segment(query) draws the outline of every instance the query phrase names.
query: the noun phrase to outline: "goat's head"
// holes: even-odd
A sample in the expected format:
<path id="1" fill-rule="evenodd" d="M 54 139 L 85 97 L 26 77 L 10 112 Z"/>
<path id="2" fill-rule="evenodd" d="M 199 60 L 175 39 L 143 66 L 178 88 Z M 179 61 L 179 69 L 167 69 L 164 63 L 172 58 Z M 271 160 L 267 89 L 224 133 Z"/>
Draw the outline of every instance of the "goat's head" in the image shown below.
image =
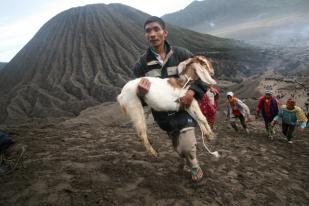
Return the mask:
<path id="1" fill-rule="evenodd" d="M 213 85 L 217 83 L 216 82 L 211 76 L 215 75 L 214 74 L 214 70 L 213 67 L 211 63 L 206 57 L 202 56 L 196 56 L 191 58 L 190 58 L 180 63 L 177 68 L 178 68 L 178 72 L 180 76 L 185 75 L 189 77 L 193 80 L 201 79 L 205 83 Z"/>

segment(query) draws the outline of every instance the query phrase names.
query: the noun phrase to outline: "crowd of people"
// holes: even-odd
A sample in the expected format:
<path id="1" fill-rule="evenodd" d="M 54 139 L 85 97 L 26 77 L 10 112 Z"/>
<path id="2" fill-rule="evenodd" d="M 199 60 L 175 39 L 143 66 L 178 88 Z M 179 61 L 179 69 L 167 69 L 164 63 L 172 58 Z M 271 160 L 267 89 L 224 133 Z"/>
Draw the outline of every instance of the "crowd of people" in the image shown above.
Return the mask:
<path id="1" fill-rule="evenodd" d="M 266 88 L 265 94 L 258 98 L 257 106 L 255 112 L 255 116 L 257 120 L 262 115 L 266 132 L 268 138 L 273 139 L 273 135 L 275 134 L 274 126 L 280 121 L 281 122 L 282 132 L 288 142 L 288 143 L 292 143 L 293 133 L 297 124 L 299 124 L 300 130 L 302 133 L 304 130 L 304 128 L 308 126 L 308 120 L 309 112 L 306 116 L 301 107 L 297 106 L 295 100 L 291 97 L 287 99 L 286 104 L 281 105 L 278 99 L 273 96 L 273 92 L 271 88 Z M 240 100 L 236 98 L 232 92 L 227 92 L 227 117 L 229 117 L 231 126 L 237 131 L 238 131 L 235 121 L 235 119 L 239 119 L 243 127 L 248 134 L 249 132 L 247 128 L 246 122 L 250 121 L 250 111 L 247 105 Z"/>

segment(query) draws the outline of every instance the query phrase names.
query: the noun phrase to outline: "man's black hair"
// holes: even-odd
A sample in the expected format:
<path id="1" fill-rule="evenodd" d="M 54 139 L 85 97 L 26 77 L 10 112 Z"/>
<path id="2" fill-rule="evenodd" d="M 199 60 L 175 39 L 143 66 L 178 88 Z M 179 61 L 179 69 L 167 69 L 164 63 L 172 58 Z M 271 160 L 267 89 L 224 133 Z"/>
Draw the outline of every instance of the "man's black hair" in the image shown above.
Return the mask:
<path id="1" fill-rule="evenodd" d="M 165 22 L 160 18 L 156 16 L 152 16 L 150 17 L 145 21 L 144 26 L 144 30 L 145 28 L 145 26 L 150 23 L 154 22 L 158 22 L 164 30 L 166 27 Z"/>

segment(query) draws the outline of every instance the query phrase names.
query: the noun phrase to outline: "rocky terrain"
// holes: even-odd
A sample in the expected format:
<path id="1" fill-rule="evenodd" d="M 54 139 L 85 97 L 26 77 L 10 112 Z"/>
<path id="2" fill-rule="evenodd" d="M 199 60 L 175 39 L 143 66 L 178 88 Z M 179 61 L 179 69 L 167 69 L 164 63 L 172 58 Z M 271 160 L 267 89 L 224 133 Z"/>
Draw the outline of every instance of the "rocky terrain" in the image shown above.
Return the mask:
<path id="1" fill-rule="evenodd" d="M 283 137 L 277 125 L 274 140 L 267 139 L 262 119 L 249 121 L 249 135 L 242 130 L 238 134 L 231 129 L 225 119 L 225 92 L 232 91 L 249 106 L 253 115 L 259 97 L 267 86 L 272 86 L 275 95 L 280 97 L 281 104 L 291 95 L 302 108 L 309 99 L 308 58 L 306 49 L 299 51 L 277 49 L 273 50 L 256 48 L 237 41 L 201 34 L 174 26 L 169 25 L 169 40 L 172 44 L 187 47 L 195 53 L 207 55 L 213 61 L 220 91 L 219 112 L 214 131 L 218 138 L 206 144 L 213 150 L 217 150 L 221 156 L 219 160 L 209 155 L 203 147 L 200 131 L 196 129 L 198 144 L 198 154 L 201 166 L 205 173 L 205 177 L 200 183 L 192 183 L 190 175 L 179 167 L 180 161 L 167 135 L 156 126 L 150 114 L 146 111 L 149 137 L 154 147 L 159 153 L 159 158 L 153 158 L 148 155 L 129 121 L 122 113 L 115 99 L 123 84 L 132 77 L 131 67 L 147 45 L 143 40 L 143 21 L 149 15 L 120 4 L 99 4 L 74 8 L 59 14 L 45 24 L 35 36 L 0 72 L 0 130 L 10 135 L 17 142 L 5 152 L 7 165 L 14 165 L 18 158 L 22 148 L 27 149 L 14 172 L 0 176 L 0 206 L 33 206 L 126 205 L 130 206 L 205 205 L 258 205 L 290 205 L 305 206 L 309 205 L 309 163 L 309 132 L 307 128 L 303 133 L 297 130 L 291 145 Z"/>

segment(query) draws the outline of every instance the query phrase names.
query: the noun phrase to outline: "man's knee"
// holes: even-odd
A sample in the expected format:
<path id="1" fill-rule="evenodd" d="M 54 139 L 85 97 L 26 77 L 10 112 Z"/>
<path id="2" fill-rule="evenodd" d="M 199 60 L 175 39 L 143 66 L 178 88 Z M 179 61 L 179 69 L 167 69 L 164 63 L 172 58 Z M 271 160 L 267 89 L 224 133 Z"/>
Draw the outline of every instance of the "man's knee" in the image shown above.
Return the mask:
<path id="1" fill-rule="evenodd" d="M 188 128 L 188 129 L 181 131 L 180 135 L 179 136 L 179 146 L 182 152 L 187 156 L 187 155 L 191 155 L 193 152 L 195 155 L 196 151 L 196 147 L 197 141 L 196 142 L 195 132 L 194 128 Z"/>

